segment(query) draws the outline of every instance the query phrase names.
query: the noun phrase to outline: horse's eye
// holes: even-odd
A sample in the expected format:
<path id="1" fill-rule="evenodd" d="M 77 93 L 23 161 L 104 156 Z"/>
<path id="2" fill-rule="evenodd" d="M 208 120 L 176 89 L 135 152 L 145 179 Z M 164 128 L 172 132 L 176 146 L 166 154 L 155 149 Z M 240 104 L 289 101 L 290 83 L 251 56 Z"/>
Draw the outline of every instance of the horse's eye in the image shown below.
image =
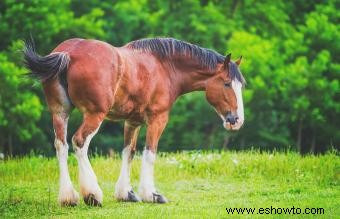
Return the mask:
<path id="1" fill-rule="evenodd" d="M 231 82 L 225 82 L 224 85 L 226 87 L 231 87 Z"/>

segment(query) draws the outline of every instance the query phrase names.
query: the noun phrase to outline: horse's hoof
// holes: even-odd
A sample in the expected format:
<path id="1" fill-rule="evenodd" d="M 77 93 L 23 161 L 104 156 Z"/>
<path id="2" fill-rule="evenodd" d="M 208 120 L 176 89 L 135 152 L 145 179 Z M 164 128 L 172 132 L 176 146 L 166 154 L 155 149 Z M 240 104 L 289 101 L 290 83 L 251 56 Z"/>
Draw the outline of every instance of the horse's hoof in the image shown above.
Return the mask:
<path id="1" fill-rule="evenodd" d="M 164 196 L 158 193 L 152 193 L 153 197 L 153 203 L 157 203 L 162 204 L 169 202 L 168 201 Z"/>
<path id="2" fill-rule="evenodd" d="M 85 203 L 90 206 L 96 206 L 100 207 L 103 205 L 96 199 L 94 194 L 89 194 L 85 196 L 84 195 L 84 199 L 83 197 Z"/>
<path id="3" fill-rule="evenodd" d="M 61 191 L 58 198 L 59 202 L 62 207 L 74 207 L 78 205 L 79 201 L 79 196 L 77 192 L 73 189 L 71 189 L 69 190 Z"/>
<path id="4" fill-rule="evenodd" d="M 132 202 L 139 202 L 140 201 L 139 197 L 135 194 L 133 190 L 132 190 L 128 192 L 128 199 L 125 201 Z"/>
<path id="5" fill-rule="evenodd" d="M 60 203 L 62 207 L 73 207 L 77 206 L 78 202 L 72 201 L 64 201 Z"/>

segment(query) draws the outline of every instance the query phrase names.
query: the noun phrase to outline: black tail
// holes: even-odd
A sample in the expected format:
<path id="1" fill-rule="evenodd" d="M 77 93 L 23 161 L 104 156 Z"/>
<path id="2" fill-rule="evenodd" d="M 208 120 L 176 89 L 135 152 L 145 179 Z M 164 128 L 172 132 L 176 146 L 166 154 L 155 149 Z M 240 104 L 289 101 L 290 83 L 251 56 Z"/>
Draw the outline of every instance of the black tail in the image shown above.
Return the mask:
<path id="1" fill-rule="evenodd" d="M 35 45 L 33 39 L 25 41 L 25 46 L 23 51 L 24 55 L 24 63 L 26 68 L 30 70 L 29 76 L 39 79 L 43 82 L 53 78 L 57 78 L 59 76 L 65 77 L 68 66 L 70 61 L 70 56 L 66 53 L 60 52 L 52 53 L 48 55 L 43 57 L 37 54 L 35 49 Z"/>

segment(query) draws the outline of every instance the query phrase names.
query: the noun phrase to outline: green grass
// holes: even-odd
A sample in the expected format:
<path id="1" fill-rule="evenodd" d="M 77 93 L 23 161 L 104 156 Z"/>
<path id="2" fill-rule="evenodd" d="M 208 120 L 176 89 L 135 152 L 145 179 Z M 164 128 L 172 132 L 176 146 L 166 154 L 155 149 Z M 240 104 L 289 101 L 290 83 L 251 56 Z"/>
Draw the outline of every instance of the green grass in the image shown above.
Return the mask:
<path id="1" fill-rule="evenodd" d="M 113 198 L 114 186 L 119 174 L 120 158 L 111 158 L 97 157 L 90 159 L 104 193 L 103 207 L 88 207 L 82 202 L 76 207 L 60 207 L 57 202 L 58 188 L 58 164 L 56 159 L 49 159 L 41 157 L 28 157 L 4 161 L 0 161 L 0 218 L 14 217 L 19 218 L 40 217 L 57 218 L 101 218 L 105 217 L 114 218 L 230 218 L 225 209 L 229 207 L 293 207 L 298 208 L 313 207 L 322 207 L 325 211 L 325 215 L 265 215 L 266 217 L 281 218 L 293 217 L 298 218 L 335 218 L 340 215 L 340 182 L 340 158 L 335 154 L 331 153 L 321 156 L 310 156 L 302 157 L 294 153 L 261 153 L 252 151 L 239 153 L 233 152 L 211 153 L 200 152 L 171 154 L 167 153 L 159 154 L 156 163 L 155 175 L 157 188 L 169 199 L 170 203 L 162 205 L 143 203 L 126 203 L 118 202 Z M 136 156 L 132 169 L 132 184 L 136 191 L 139 176 L 140 156 Z M 78 191 L 77 170 L 77 162 L 72 154 L 69 160 L 71 176 L 75 186 Z M 244 217 L 252 218 L 265 216 L 259 215 L 241 215 L 234 214 L 235 218 Z"/>

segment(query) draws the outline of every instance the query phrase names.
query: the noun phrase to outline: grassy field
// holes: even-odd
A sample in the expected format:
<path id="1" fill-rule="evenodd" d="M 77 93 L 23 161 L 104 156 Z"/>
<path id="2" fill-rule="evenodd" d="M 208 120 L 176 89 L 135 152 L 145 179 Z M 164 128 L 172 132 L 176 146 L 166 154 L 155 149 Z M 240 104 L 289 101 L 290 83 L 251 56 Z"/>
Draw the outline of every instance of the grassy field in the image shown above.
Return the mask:
<path id="1" fill-rule="evenodd" d="M 156 163 L 156 184 L 161 192 L 171 201 L 167 204 L 162 205 L 143 203 L 127 203 L 117 202 L 113 197 L 115 181 L 118 177 L 120 165 L 120 158 L 95 157 L 91 159 L 95 171 L 104 194 L 103 207 L 88 207 L 82 202 L 76 207 L 60 207 L 57 202 L 58 188 L 58 169 L 57 160 L 34 156 L 4 161 L 0 161 L 0 218 L 7 218 L 11 217 L 20 218 L 40 217 L 57 218 L 157 218 L 228 218 L 233 215 L 227 213 L 226 208 L 242 207 L 256 208 L 255 215 L 245 213 L 241 215 L 234 212 L 234 217 L 251 218 L 257 217 L 282 218 L 292 217 L 297 218 L 335 218 L 340 215 L 340 157 L 332 153 L 321 156 L 311 156 L 301 157 L 294 153 L 262 153 L 251 151 L 239 153 L 233 152 L 211 153 L 204 152 L 170 153 L 159 154 Z M 271 208 L 302 208 L 301 215 L 270 214 L 264 215 L 257 214 L 259 208 Z M 132 183 L 136 191 L 138 183 L 140 156 L 137 156 L 132 166 Z M 77 170 L 77 162 L 71 154 L 69 164 L 72 179 L 78 191 Z M 324 209 L 324 215 L 310 215 L 302 214 L 307 207 Z"/>

